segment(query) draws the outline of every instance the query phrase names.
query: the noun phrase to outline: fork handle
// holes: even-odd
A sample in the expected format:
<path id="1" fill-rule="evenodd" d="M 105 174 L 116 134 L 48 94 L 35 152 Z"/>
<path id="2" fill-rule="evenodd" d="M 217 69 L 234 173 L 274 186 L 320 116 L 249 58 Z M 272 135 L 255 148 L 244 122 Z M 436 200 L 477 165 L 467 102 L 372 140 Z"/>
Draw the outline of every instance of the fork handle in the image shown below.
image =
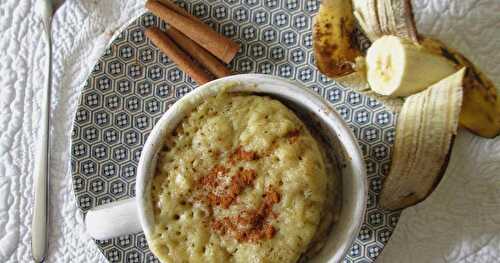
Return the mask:
<path id="1" fill-rule="evenodd" d="M 41 108 L 41 122 L 38 133 L 38 146 L 35 153 L 34 172 L 34 200 L 31 235 L 32 233 L 32 257 L 35 262 L 43 262 L 47 256 L 48 240 L 47 232 L 48 224 L 48 195 L 49 185 L 50 137 L 50 111 L 51 101 L 52 55 L 51 30 L 52 3 L 48 0 L 38 0 L 37 3 L 38 12 L 41 17 L 44 28 L 43 34 L 47 43 L 46 50 L 47 57 L 46 64 L 46 80 L 44 84 L 43 98 Z"/>

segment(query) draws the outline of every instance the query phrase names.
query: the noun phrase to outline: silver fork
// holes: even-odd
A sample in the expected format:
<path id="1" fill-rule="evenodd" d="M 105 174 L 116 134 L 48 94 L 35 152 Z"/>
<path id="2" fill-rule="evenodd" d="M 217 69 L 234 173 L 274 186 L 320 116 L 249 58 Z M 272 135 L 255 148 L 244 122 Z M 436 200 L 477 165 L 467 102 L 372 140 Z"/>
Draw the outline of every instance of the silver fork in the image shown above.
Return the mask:
<path id="1" fill-rule="evenodd" d="M 50 117 L 51 95 L 52 64 L 51 24 L 53 13 L 54 3 L 50 0 L 37 0 L 35 8 L 43 26 L 43 35 L 47 44 L 46 49 L 47 58 L 46 63 L 46 80 L 44 84 L 44 91 L 41 109 L 41 124 L 38 132 L 39 140 L 39 144 L 36 150 L 34 172 L 34 203 L 31 234 L 32 236 L 32 256 L 35 262 L 43 262 L 47 256 L 48 240 L 47 232 L 48 224 L 48 192 L 49 184 L 50 136 Z"/>

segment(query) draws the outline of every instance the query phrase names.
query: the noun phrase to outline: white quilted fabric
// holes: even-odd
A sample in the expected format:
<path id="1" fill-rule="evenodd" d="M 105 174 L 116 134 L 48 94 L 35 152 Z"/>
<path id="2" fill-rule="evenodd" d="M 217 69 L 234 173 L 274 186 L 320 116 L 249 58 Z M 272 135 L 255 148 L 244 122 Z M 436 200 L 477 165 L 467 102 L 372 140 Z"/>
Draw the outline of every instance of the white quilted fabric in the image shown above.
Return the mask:
<path id="1" fill-rule="evenodd" d="M 32 1 L 2 0 L 0 4 L 0 48 L 2 56 L 0 64 L 0 145 L 0 262 L 31 262 L 30 249 L 30 234 L 32 199 L 32 161 L 39 117 L 44 60 L 43 43 L 39 42 L 41 26 L 36 19 Z M 51 212 L 52 224 L 49 231 L 50 244 L 48 262 L 106 262 L 84 230 L 82 217 L 77 209 L 72 190 L 69 161 L 70 153 L 69 147 L 72 121 L 80 89 L 87 76 L 114 32 L 131 18 L 142 12 L 143 1 L 120 1 L 68 0 L 57 12 L 53 24 L 54 52 L 53 99 L 51 199 Z"/>
<path id="2" fill-rule="evenodd" d="M 479 139 L 463 130 L 457 138 L 449 168 L 444 179 L 436 190 L 425 202 L 404 211 L 393 237 L 379 259 L 380 262 L 492 262 L 500 259 L 500 139 L 492 140 Z M 30 262 L 30 225 L 32 190 L 32 150 L 35 146 L 40 106 L 44 59 L 43 44 L 39 41 L 41 27 L 35 17 L 32 1 L 2 0 L 0 4 L 0 49 L 2 53 L 0 66 L 0 262 Z M 51 216 L 49 262 L 106 262 L 86 233 L 73 196 L 69 162 L 70 129 L 80 89 L 87 75 L 113 34 L 127 21 L 142 12 L 143 1 L 97 0 L 68 0 L 57 12 L 54 23 L 54 93 L 53 102 L 51 200 L 52 205 Z M 421 32 L 438 37 L 464 53 L 476 63 L 500 86 L 500 2 L 496 0 L 414 0 L 417 25 Z"/>

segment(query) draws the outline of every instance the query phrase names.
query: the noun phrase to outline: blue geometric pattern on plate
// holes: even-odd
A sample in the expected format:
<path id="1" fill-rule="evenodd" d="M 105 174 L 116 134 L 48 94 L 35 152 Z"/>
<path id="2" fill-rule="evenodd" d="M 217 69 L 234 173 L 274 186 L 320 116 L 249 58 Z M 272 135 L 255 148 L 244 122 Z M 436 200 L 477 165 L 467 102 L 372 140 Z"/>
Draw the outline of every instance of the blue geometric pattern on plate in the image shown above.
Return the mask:
<path id="1" fill-rule="evenodd" d="M 83 89 L 75 118 L 72 136 L 72 162 L 73 184 L 79 208 L 84 213 L 95 206 L 134 196 L 136 170 L 142 146 L 153 126 L 161 116 L 173 103 L 196 87 L 195 82 L 183 73 L 144 36 L 143 29 L 150 25 L 166 26 L 153 15 L 146 13 L 134 21 L 115 39 L 96 64 Z M 366 216 L 358 237 L 346 256 L 344 262 L 373 262 L 389 239 L 398 221 L 399 212 L 388 212 L 379 208 L 377 202 L 383 176 L 389 170 L 391 151 L 395 133 L 395 116 L 377 101 L 354 92 L 319 73 L 315 66 L 312 51 L 312 18 L 319 8 L 319 0 L 298 1 L 256 0 L 246 0 L 241 3 L 234 0 L 219 1 L 202 1 L 180 2 L 185 8 L 218 31 L 242 43 L 240 51 L 230 65 L 235 73 L 258 73 L 271 74 L 298 81 L 319 94 L 329 101 L 349 124 L 361 146 L 367 166 L 369 185 L 369 196 Z M 143 233 L 95 242 L 109 262 L 158 262 L 149 250 Z M 366 47 L 367 42 L 359 44 Z"/>

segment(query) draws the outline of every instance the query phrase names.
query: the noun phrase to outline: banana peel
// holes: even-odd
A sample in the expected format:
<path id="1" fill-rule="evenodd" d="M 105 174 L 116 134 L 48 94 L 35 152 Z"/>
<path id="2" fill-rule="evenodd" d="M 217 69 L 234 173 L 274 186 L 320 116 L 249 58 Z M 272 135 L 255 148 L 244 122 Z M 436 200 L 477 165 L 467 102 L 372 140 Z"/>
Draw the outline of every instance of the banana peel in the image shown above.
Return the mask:
<path id="1" fill-rule="evenodd" d="M 424 37 L 420 44 L 430 51 L 445 57 L 456 65 L 456 68 L 467 67 L 467 71 L 465 75 L 464 86 L 464 96 L 460 117 L 460 125 L 466 128 L 477 135 L 488 138 L 497 137 L 500 133 L 500 97 L 497 93 L 497 90 L 492 81 L 484 74 L 469 60 L 457 51 L 448 47 L 440 41 L 430 38 Z"/>
<path id="2" fill-rule="evenodd" d="M 436 83 L 424 91 L 409 96 L 405 101 L 398 117 L 398 124 L 396 128 L 396 137 L 392 162 L 389 174 L 385 177 L 380 198 L 380 205 L 384 208 L 393 210 L 407 207 L 415 204 L 423 200 L 432 192 L 445 170 L 453 138 L 457 132 L 459 115 L 463 97 L 463 84 L 465 69 L 464 68 Z"/>
<path id="3" fill-rule="evenodd" d="M 393 35 L 404 38 L 416 43 L 418 42 L 418 36 L 413 17 L 412 9 L 410 0 L 352 0 L 354 8 L 354 15 L 364 34 L 373 42 L 377 39 L 385 35 Z"/>
<path id="4" fill-rule="evenodd" d="M 321 5 L 315 19 L 313 30 L 314 52 L 317 68 L 324 74 L 330 77 L 337 77 L 346 75 L 354 72 L 354 59 L 362 54 L 356 46 L 353 38 L 355 27 L 355 22 L 351 0 L 325 0 Z"/>

